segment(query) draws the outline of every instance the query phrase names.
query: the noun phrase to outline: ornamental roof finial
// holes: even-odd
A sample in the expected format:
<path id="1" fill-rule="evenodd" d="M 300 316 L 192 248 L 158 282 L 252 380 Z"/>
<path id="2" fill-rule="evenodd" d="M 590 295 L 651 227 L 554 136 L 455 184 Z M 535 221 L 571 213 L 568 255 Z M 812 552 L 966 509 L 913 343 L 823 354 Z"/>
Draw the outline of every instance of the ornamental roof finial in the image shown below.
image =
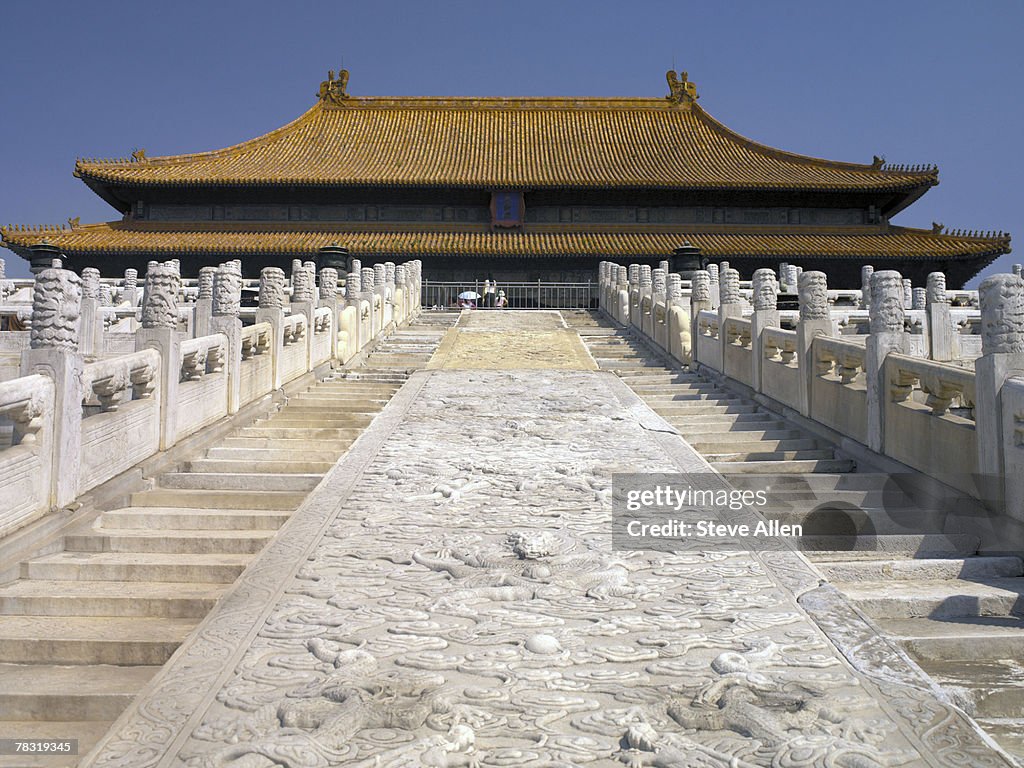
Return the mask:
<path id="1" fill-rule="evenodd" d="M 321 83 L 318 95 L 321 102 L 339 105 L 343 103 L 349 96 L 346 92 L 349 76 L 349 72 L 345 69 L 339 70 L 337 79 L 335 79 L 333 70 L 329 70 L 328 79 Z"/>
<path id="2" fill-rule="evenodd" d="M 687 72 L 683 71 L 678 74 L 673 70 L 669 70 L 666 74 L 666 78 L 670 89 L 670 94 L 665 98 L 673 103 L 680 104 L 692 104 L 698 97 L 695 84 L 689 81 Z"/>

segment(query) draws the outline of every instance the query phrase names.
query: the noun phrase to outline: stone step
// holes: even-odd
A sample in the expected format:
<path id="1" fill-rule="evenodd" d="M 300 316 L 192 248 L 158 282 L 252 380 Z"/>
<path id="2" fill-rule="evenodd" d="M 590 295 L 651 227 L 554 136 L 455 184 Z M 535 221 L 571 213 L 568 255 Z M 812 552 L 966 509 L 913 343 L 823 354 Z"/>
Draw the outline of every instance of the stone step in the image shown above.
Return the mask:
<path id="1" fill-rule="evenodd" d="M 355 425 L 345 428 L 309 428 L 285 426 L 256 426 L 242 428 L 235 433 L 236 437 L 251 438 L 270 438 L 296 440 L 310 440 L 314 441 L 327 440 L 339 440 L 356 437 L 362 432 L 362 428 L 368 424 L 371 419 L 367 418 L 364 424 Z"/>
<path id="2" fill-rule="evenodd" d="M 395 381 L 379 381 L 367 379 L 339 379 L 319 384 L 314 388 L 301 393 L 295 397 L 321 397 L 325 398 L 338 397 L 354 397 L 359 396 L 371 399 L 390 399 L 400 387 L 399 382 Z M 386 374 L 389 379 L 395 378 L 394 374 Z"/>
<path id="3" fill-rule="evenodd" d="M 665 417 L 678 417 L 688 419 L 693 416 L 729 414 L 753 414 L 758 412 L 758 406 L 754 404 L 747 404 L 738 402 L 721 404 L 712 402 L 697 402 L 693 403 L 677 403 L 669 405 L 659 403 L 650 405 L 656 413 Z"/>
<path id="4" fill-rule="evenodd" d="M 855 581 L 912 580 L 980 579 L 1002 577 L 1015 577 L 1024 575 L 1021 558 L 1015 557 L 993 557 L 978 556 L 966 558 L 893 560 L 860 560 L 820 563 L 816 566 L 831 581 L 851 582 Z"/>
<path id="5" fill-rule="evenodd" d="M 643 399 L 652 406 L 661 407 L 684 403 L 706 403 L 711 404 L 716 403 L 723 404 L 746 403 L 743 399 L 733 395 L 713 390 L 701 391 L 694 389 L 686 389 L 681 391 L 666 391 L 642 395 Z"/>
<path id="6" fill-rule="evenodd" d="M 837 560 L 847 560 L 855 557 L 867 559 L 890 559 L 894 557 L 917 558 L 921 559 L 966 556 L 976 554 L 979 542 L 978 537 L 970 534 L 891 534 L 885 535 L 831 536 L 818 536 L 804 535 L 797 544 L 813 562 L 833 562 Z"/>
<path id="7" fill-rule="evenodd" d="M 326 464 L 333 465 L 342 454 L 344 450 L 316 450 L 317 442 L 295 441 L 295 448 L 257 447 L 250 448 L 219 445 L 208 450 L 205 459 L 195 461 L 229 461 L 248 462 L 250 467 L 267 463 L 280 462 L 286 464 L 298 461 L 313 464 Z M 344 441 L 345 446 L 349 445 L 351 441 Z"/>
<path id="8" fill-rule="evenodd" d="M 48 663 L 67 665 L 113 664 L 124 666 L 163 665 L 198 623 L 195 619 L 139 617 L 11 616 L 0 622 L 0 663 L 29 664 L 45 659 Z"/>
<path id="9" fill-rule="evenodd" d="M 336 409 L 351 409 L 355 406 L 361 407 L 364 412 L 377 412 L 389 402 L 390 398 L 369 397 L 362 394 L 343 395 L 337 394 L 324 395 L 314 394 L 304 394 L 292 398 L 280 413 L 286 413 L 316 410 L 320 411 Z"/>
<path id="10" fill-rule="evenodd" d="M 765 508 L 761 510 L 766 518 L 786 524 L 801 524 L 804 535 L 811 536 L 879 535 L 916 535 L 924 532 L 943 533 L 945 523 L 944 516 L 911 507 L 894 511 L 890 508 L 876 508 L 843 504 L 831 504 L 826 500 L 802 505 L 798 504 L 795 509 L 779 509 L 781 503 L 775 508 Z"/>
<path id="11" fill-rule="evenodd" d="M 923 618 L 879 619 L 875 620 L 885 635 L 895 638 L 917 659 L 923 661 L 945 661 L 989 659 L 1021 659 L 1024 655 L 1024 618 L 1012 617 L 964 617 L 949 619 L 922 617 Z M 1018 677 L 1018 684 L 1024 686 L 1024 678 Z"/>
<path id="12" fill-rule="evenodd" d="M 275 531 L 261 530 L 249 531 L 227 530 L 178 530 L 168 529 L 146 530 L 96 527 L 90 533 L 70 534 L 65 536 L 65 547 L 67 552 L 85 552 L 194 554 L 253 554 L 259 552 L 274 535 Z"/>
<path id="13" fill-rule="evenodd" d="M 157 489 L 134 493 L 131 497 L 131 506 L 142 507 L 171 507 L 225 509 L 295 510 L 309 494 L 305 491 L 267 491 L 255 492 L 240 490 Z"/>
<path id="14" fill-rule="evenodd" d="M 894 590 L 891 580 L 874 581 L 840 582 L 835 585 L 863 611 L 874 618 L 889 618 L 893 619 L 927 617 L 935 619 L 988 616 L 1011 616 L 1024 608 L 1024 578 L 995 578 L 976 581 L 958 580 L 926 580 L 903 582 L 904 586 L 899 590 Z"/>
<path id="15" fill-rule="evenodd" d="M 727 441 L 705 440 L 689 442 L 692 447 L 711 461 L 713 456 L 728 456 L 745 453 L 816 450 L 831 447 L 827 443 L 810 438 L 796 438 L 792 439 L 737 440 Z"/>
<path id="16" fill-rule="evenodd" d="M 35 558 L 21 564 L 21 578 L 31 579 L 67 581 L 111 581 L 197 583 L 232 583 L 242 572 L 253 556 L 244 554 L 97 553 L 62 552 Z"/>
<path id="17" fill-rule="evenodd" d="M 43 728 L 26 728 L 17 721 L 74 722 L 78 725 L 105 720 L 106 726 L 120 715 L 137 693 L 160 669 L 155 666 L 122 666 L 102 665 L 87 667 L 70 667 L 39 663 L 25 664 L 6 664 L 0 664 L 0 728 L 4 738 L 43 737 L 48 736 L 59 738 L 75 737 L 69 733 L 60 733 Z M 86 754 L 79 744 L 79 758 Z"/>
<path id="18" fill-rule="evenodd" d="M 818 459 L 771 461 L 758 460 L 754 461 L 712 462 L 712 467 L 723 473 L 767 474 L 780 473 L 791 473 L 795 474 L 824 472 L 822 473 L 851 472 L 855 470 L 857 464 L 851 460 L 822 458 Z M 774 489 L 771 495 L 776 496 Z"/>
<path id="19" fill-rule="evenodd" d="M 1017 645 L 1016 653 L 1000 657 L 946 660 L 924 660 L 920 662 L 923 669 L 942 687 L 955 692 L 955 698 L 963 703 L 968 713 L 983 718 L 991 717 L 1003 719 L 1024 719 L 1024 673 L 1019 662 L 1021 651 L 1024 645 Z"/>
<path id="20" fill-rule="evenodd" d="M 81 758 L 85 756 L 106 733 L 111 725 L 111 720 L 92 721 L 88 720 L 66 720 L 45 721 L 1 720 L 0 726 L 5 734 L 10 734 L 12 738 L 57 741 L 71 739 L 78 741 L 77 755 L 63 756 L 54 753 L 46 754 L 7 756 L 0 756 L 0 768 L 69 768 L 78 764 Z M 40 702 L 40 708 L 45 708 L 47 702 Z M 86 705 L 86 716 L 89 709 Z"/>
<path id="21" fill-rule="evenodd" d="M 242 531 L 263 530 L 272 531 L 278 529 L 290 516 L 289 512 L 254 510 L 210 510 L 202 508 L 168 508 L 154 507 L 142 508 L 126 507 L 105 512 L 101 516 L 102 525 L 108 529 L 129 529 L 152 530 L 174 529 L 181 530 L 237 530 Z"/>
<path id="22" fill-rule="evenodd" d="M 284 414 L 256 422 L 253 427 L 260 428 L 308 430 L 313 429 L 358 429 L 362 431 L 372 420 L 376 413 L 348 413 L 341 411 L 322 410 L 303 413 Z"/>
<path id="23" fill-rule="evenodd" d="M 706 435 L 715 435 L 721 437 L 730 432 L 762 433 L 783 432 L 790 426 L 788 422 L 779 419 L 743 418 L 745 416 L 761 416 L 761 414 L 716 417 L 712 416 L 705 416 L 689 418 L 674 418 L 665 419 L 683 435 L 706 439 Z M 802 434 L 793 429 L 790 434 L 797 436 Z"/>
<path id="24" fill-rule="evenodd" d="M 235 436 L 228 437 L 221 441 L 218 447 L 210 450 L 211 452 L 220 448 L 242 449 L 280 450 L 305 456 L 305 452 L 330 451 L 339 456 L 350 446 L 363 430 L 358 429 L 344 430 L 350 433 L 347 437 L 336 439 L 315 439 L 309 440 L 302 438 L 245 437 Z"/>
<path id="25" fill-rule="evenodd" d="M 706 459 L 713 464 L 722 463 L 744 463 L 780 461 L 784 462 L 806 460 L 820 460 L 831 459 L 835 456 L 832 448 L 823 449 L 778 451 L 765 450 L 760 452 L 749 451 L 745 452 L 726 452 L 718 453 L 706 451 L 701 451 Z"/>
<path id="26" fill-rule="evenodd" d="M 605 369 L 610 370 L 649 369 L 664 369 L 664 365 L 660 362 L 649 360 L 650 359 L 629 360 L 617 358 L 608 358 L 602 359 L 595 356 L 595 360 L 599 366 Z"/>
<path id="27" fill-rule="evenodd" d="M 899 486 L 894 483 L 890 485 L 892 475 L 869 472 L 843 473 L 820 473 L 803 476 L 782 472 L 773 476 L 769 475 L 749 479 L 760 487 L 767 481 L 776 489 L 793 491 L 806 489 L 819 490 L 858 490 L 891 491 L 895 498 L 906 498 L 906 495 Z M 736 481 L 743 482 L 741 477 Z"/>
<path id="28" fill-rule="evenodd" d="M 1024 718 L 993 718 L 975 717 L 975 719 L 987 734 L 997 741 L 1000 747 L 1016 759 L 1018 765 L 1024 765 Z"/>
<path id="29" fill-rule="evenodd" d="M 293 473 L 275 474 L 268 469 L 259 473 L 216 472 L 172 472 L 163 474 L 158 481 L 161 488 L 174 489 L 227 490 L 247 491 L 255 495 L 266 491 L 309 491 L 316 487 L 322 477 L 322 473 L 313 473 L 297 474 Z"/>
<path id="30" fill-rule="evenodd" d="M 728 450 L 734 444 L 747 444 L 762 440 L 773 441 L 807 439 L 807 434 L 783 422 L 786 425 L 782 428 L 766 429 L 754 424 L 752 429 L 742 429 L 732 432 L 724 432 L 713 427 L 704 428 L 697 432 L 688 430 L 691 437 L 686 440 L 693 446 L 713 444 L 717 449 Z"/>
<path id="31" fill-rule="evenodd" d="M 253 459 L 240 460 L 199 459 L 185 463 L 185 472 L 208 473 L 244 473 L 255 468 L 275 475 L 286 474 L 306 475 L 311 474 L 322 476 L 334 465 L 335 461 L 310 461 L 301 459 L 302 454 L 289 452 L 288 455 L 299 460 L 281 460 L 257 459 L 255 464 Z"/>
<path id="32" fill-rule="evenodd" d="M 176 584 L 164 582 L 83 582 L 22 579 L 0 587 L 0 615 L 86 616 L 155 617 L 201 619 L 209 612 L 226 588 L 225 584 Z"/>

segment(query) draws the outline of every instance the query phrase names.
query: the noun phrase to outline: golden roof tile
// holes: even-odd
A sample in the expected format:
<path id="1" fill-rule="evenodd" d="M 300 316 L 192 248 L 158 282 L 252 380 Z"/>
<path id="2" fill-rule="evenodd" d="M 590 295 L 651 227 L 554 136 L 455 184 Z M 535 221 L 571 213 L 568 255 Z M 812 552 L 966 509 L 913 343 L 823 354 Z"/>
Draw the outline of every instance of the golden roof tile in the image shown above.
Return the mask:
<path id="1" fill-rule="evenodd" d="M 534 189 L 549 188 L 746 189 L 905 191 L 937 184 L 936 167 L 902 167 L 829 161 L 777 150 L 742 137 L 714 119 L 689 99 L 619 98 L 515 98 L 351 97 L 346 94 L 336 99 L 325 98 L 292 123 L 253 140 L 212 152 L 156 157 L 138 151 L 132 159 L 109 161 L 79 160 L 74 173 L 91 183 L 154 187 L 285 185 L 344 187 L 367 186 L 414 187 L 425 186 Z"/>

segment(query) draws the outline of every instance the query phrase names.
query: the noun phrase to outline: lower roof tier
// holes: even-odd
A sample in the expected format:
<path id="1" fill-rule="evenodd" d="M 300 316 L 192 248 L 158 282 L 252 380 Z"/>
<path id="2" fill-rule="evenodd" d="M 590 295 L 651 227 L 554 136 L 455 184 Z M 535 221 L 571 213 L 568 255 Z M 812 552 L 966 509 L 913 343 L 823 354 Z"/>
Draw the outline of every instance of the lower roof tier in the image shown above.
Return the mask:
<path id="1" fill-rule="evenodd" d="M 700 231 L 645 232 L 629 231 L 602 232 L 584 231 L 535 232 L 509 231 L 359 231 L 268 226 L 260 229 L 224 229 L 198 225 L 144 228 L 133 222 L 113 222 L 65 228 L 0 228 L 1 244 L 25 257 L 30 246 L 46 241 L 86 267 L 89 256 L 131 256 L 161 258 L 205 255 L 239 257 L 250 255 L 310 257 L 322 246 L 336 244 L 347 248 L 353 256 L 412 258 L 428 256 L 454 256 L 498 258 L 596 257 L 612 259 L 665 257 L 687 240 L 711 259 L 735 257 L 794 259 L 803 257 L 859 260 L 875 258 L 945 262 L 965 260 L 988 263 L 1011 250 L 1009 235 L 948 234 L 927 230 L 890 226 L 886 231 L 832 232 L 790 230 L 786 233 L 747 231 Z"/>

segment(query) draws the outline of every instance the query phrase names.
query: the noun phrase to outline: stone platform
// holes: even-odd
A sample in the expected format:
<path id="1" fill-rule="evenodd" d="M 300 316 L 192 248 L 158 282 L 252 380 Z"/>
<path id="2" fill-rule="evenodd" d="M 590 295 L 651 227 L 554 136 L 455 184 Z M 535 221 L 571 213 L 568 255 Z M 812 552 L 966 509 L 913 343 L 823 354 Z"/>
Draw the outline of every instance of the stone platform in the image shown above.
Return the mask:
<path id="1" fill-rule="evenodd" d="M 133 704 L 83 764 L 95 766 L 537 766 L 611 765 L 875 768 L 881 766 L 1007 766 L 1012 764 L 965 716 L 948 704 L 909 658 L 844 601 L 799 553 L 693 552 L 683 554 L 615 552 L 610 548 L 612 473 L 710 471 L 707 463 L 613 374 L 597 370 L 573 331 L 529 313 L 475 313 L 425 371 L 415 373 Z M 558 358 L 546 367 L 530 346 L 530 334 L 564 335 Z M 524 365 L 487 363 L 487 348 Z"/>

